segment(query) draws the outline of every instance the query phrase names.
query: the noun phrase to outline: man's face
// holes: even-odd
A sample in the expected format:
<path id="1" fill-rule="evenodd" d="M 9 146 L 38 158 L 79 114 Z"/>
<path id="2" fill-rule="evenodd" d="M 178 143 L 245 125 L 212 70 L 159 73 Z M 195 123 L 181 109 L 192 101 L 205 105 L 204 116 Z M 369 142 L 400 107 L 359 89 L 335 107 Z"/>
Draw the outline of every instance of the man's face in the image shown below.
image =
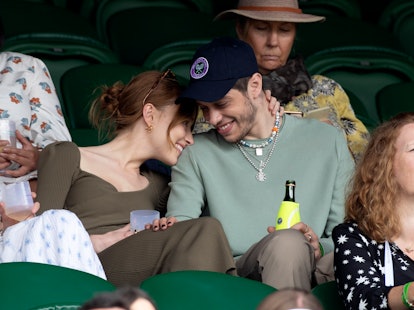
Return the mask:
<path id="1" fill-rule="evenodd" d="M 224 98 L 212 103 L 209 103 L 200 101 L 199 104 L 202 111 L 207 122 L 214 126 L 219 134 L 221 134 L 226 141 L 234 143 L 246 137 L 252 129 L 257 113 L 257 109 L 251 101 L 239 91 L 234 89 L 231 89 Z"/>

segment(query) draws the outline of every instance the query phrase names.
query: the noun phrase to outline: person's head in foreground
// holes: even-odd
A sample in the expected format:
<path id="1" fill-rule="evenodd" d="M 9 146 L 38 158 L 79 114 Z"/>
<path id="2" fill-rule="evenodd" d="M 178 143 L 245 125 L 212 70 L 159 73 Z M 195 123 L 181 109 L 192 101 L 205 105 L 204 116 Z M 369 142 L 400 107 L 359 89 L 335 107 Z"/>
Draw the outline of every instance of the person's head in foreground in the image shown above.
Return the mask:
<path id="1" fill-rule="evenodd" d="M 257 308 L 257 310 L 323 310 L 322 306 L 317 298 L 309 292 L 301 289 L 289 288 L 279 290 L 269 295 L 261 302 Z"/>
<path id="2" fill-rule="evenodd" d="M 156 307 L 153 301 L 147 293 L 142 290 L 138 288 L 124 287 L 125 288 L 120 288 L 115 291 L 102 293 L 97 295 L 92 299 L 83 304 L 79 310 L 147 310 L 156 310 Z"/>
<path id="3" fill-rule="evenodd" d="M 176 104 L 176 100 L 181 92 L 181 88 L 172 71 L 168 70 L 163 73 L 155 71 L 149 71 L 138 74 L 128 84 L 116 83 L 109 87 L 103 87 L 102 94 L 93 102 L 89 114 L 91 124 L 109 138 L 122 136 L 132 143 L 140 137 L 140 144 L 146 148 L 150 157 L 161 161 L 168 165 L 174 165 L 184 148 L 194 142 L 191 132 L 197 115 L 197 108 L 190 104 Z"/>
<path id="4" fill-rule="evenodd" d="M 414 194 L 414 112 L 402 113 L 383 123 L 372 132 L 370 141 L 362 158 L 356 169 L 351 189 L 346 202 L 346 220 L 358 223 L 358 227 L 370 237 L 378 242 L 383 242 L 387 240 L 395 240 L 401 233 L 401 220 L 412 207 L 412 201 Z"/>
<path id="5" fill-rule="evenodd" d="M 227 10 L 217 15 L 215 19 L 226 19 L 231 18 L 236 19 L 236 33 L 240 39 L 250 44 L 254 50 L 261 74 L 266 74 L 286 64 L 292 49 L 295 40 L 297 24 L 325 21 L 325 17 L 308 14 L 304 14 L 298 5 L 298 0 L 240 0 L 236 9 Z"/>
<path id="6" fill-rule="evenodd" d="M 196 51 L 190 71 L 190 83 L 178 99 L 179 102 L 184 102 L 188 99 L 197 101 L 207 122 L 214 126 L 227 142 L 233 143 L 245 138 L 249 139 L 262 138 L 267 135 L 274 122 L 274 117 L 268 112 L 268 105 L 262 87 L 262 77 L 258 70 L 253 50 L 248 44 L 238 39 L 228 37 L 216 38 Z"/>

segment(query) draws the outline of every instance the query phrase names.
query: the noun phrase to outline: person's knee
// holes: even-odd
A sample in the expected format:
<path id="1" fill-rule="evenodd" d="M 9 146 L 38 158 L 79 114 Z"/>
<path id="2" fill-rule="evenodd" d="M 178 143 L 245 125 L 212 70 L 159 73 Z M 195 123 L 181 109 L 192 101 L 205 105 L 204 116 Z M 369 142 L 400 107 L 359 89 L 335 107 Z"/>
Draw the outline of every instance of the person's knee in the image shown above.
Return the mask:
<path id="1" fill-rule="evenodd" d="M 284 230 L 281 230 L 273 233 L 273 235 L 264 250 L 266 251 L 268 255 L 276 256 L 283 260 L 284 258 L 287 260 L 298 259 L 302 259 L 309 254 L 309 245 L 304 238 L 302 233 L 294 229 L 288 229 Z"/>

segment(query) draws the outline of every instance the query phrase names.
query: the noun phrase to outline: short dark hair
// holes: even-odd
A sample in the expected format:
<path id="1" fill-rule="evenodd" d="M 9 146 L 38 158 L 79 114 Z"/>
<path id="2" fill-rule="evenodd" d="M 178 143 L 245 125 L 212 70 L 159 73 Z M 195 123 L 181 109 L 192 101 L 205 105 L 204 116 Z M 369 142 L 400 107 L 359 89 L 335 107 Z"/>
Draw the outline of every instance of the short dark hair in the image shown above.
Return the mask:
<path id="1" fill-rule="evenodd" d="M 126 310 L 129 310 L 132 303 L 139 299 L 146 299 L 156 308 L 154 301 L 150 297 L 146 292 L 138 288 L 132 287 L 123 287 L 114 291 L 101 293 L 97 295 L 82 305 L 78 310 L 92 310 L 98 308 L 104 308 L 119 307 Z"/>

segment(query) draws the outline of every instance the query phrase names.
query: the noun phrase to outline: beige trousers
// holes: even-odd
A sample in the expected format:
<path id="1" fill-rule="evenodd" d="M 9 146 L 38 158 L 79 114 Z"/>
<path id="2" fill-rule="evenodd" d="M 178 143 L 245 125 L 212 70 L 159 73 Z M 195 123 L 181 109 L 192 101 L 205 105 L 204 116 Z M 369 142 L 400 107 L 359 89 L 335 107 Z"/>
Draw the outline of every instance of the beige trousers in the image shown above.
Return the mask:
<path id="1" fill-rule="evenodd" d="M 304 237 L 302 233 L 293 229 L 286 229 L 269 234 L 257 243 L 252 246 L 236 263 L 237 271 L 239 276 L 261 281 L 278 289 L 294 287 L 309 290 L 316 284 L 326 282 L 334 279 L 333 264 L 333 253 L 329 253 L 316 262 L 315 260 L 313 247 Z"/>

